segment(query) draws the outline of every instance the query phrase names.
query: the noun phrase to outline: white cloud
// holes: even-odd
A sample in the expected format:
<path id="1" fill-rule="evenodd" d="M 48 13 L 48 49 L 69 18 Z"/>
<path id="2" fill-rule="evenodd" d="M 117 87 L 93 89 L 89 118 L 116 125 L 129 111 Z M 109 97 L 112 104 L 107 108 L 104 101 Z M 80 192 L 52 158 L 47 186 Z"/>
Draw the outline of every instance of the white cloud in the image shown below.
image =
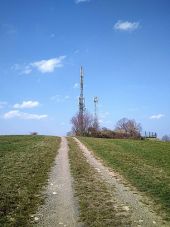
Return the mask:
<path id="1" fill-rule="evenodd" d="M 77 4 L 85 2 L 89 2 L 91 0 L 75 0 L 76 5 Z"/>
<path id="2" fill-rule="evenodd" d="M 30 66 L 26 66 L 22 72 L 20 73 L 23 74 L 29 74 L 33 71 L 32 70 Z"/>
<path id="3" fill-rule="evenodd" d="M 139 22 L 135 22 L 123 21 L 119 20 L 114 26 L 115 31 L 116 30 L 125 31 L 131 31 L 135 30 L 139 28 Z"/>
<path id="4" fill-rule="evenodd" d="M 75 83 L 73 87 L 74 88 L 78 88 L 79 87 L 79 83 Z"/>
<path id="5" fill-rule="evenodd" d="M 22 67 L 18 64 L 13 64 L 15 65 L 12 65 L 11 69 L 15 71 L 22 69 L 20 68 Z"/>
<path id="6" fill-rule="evenodd" d="M 48 117 L 48 115 L 43 115 L 31 114 L 23 112 L 21 112 L 18 110 L 13 110 L 11 111 L 10 111 L 4 114 L 4 118 L 7 119 L 17 118 L 27 120 L 40 120 Z"/>
<path id="7" fill-rule="evenodd" d="M 37 101 L 33 101 L 29 100 L 31 101 L 24 101 L 20 104 L 18 104 L 18 103 L 13 106 L 13 108 L 20 109 L 29 108 L 27 109 L 33 108 L 39 106 L 39 102 Z"/>
<path id="8" fill-rule="evenodd" d="M 11 70 L 18 71 L 19 71 L 19 74 L 30 74 L 32 71 L 32 69 L 30 65 L 27 65 L 23 64 L 25 65 L 15 64 L 11 67 Z"/>
<path id="9" fill-rule="evenodd" d="M 7 104 L 7 102 L 1 101 L 0 102 L 0 109 L 4 108 Z"/>
<path id="10" fill-rule="evenodd" d="M 62 67 L 63 66 L 62 62 L 65 58 L 65 56 L 61 56 L 57 58 L 47 59 L 49 60 L 43 60 L 31 63 L 31 66 L 36 68 L 36 69 L 42 73 L 46 73 L 53 72 L 55 69 L 56 68 Z"/>
<path id="11" fill-rule="evenodd" d="M 64 96 L 60 95 L 55 95 L 49 98 L 53 101 L 55 101 L 59 103 L 63 102 L 71 98 L 70 97 L 69 95 Z"/>
<path id="12" fill-rule="evenodd" d="M 162 114 L 156 114 L 158 115 L 154 115 L 150 116 L 150 119 L 154 119 L 158 120 L 166 115 Z"/>
<path id="13" fill-rule="evenodd" d="M 65 56 L 59 56 L 59 57 L 43 60 L 37 61 L 27 64 L 19 65 L 21 64 L 15 64 L 10 68 L 15 71 L 19 71 L 20 74 L 29 74 L 35 69 L 41 72 L 42 73 L 49 73 L 54 71 L 55 69 L 56 68 L 63 67 L 63 60 L 67 57 Z"/>

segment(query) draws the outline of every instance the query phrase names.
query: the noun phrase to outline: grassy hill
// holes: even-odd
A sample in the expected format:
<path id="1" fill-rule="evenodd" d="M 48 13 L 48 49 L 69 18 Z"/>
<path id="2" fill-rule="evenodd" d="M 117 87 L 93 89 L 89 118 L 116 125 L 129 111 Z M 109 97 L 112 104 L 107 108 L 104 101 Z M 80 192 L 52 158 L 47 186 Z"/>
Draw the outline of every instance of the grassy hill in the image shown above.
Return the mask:
<path id="1" fill-rule="evenodd" d="M 159 141 L 145 141 L 135 140 L 101 139 L 89 138 L 81 137 L 80 140 L 99 157 L 103 159 L 107 165 L 124 176 L 127 180 L 139 190 L 145 193 L 154 200 L 157 208 L 162 214 L 165 213 L 165 218 L 169 220 L 170 214 L 170 143 L 163 142 Z"/>
<path id="2" fill-rule="evenodd" d="M 39 204 L 43 201 L 41 194 L 41 190 L 46 181 L 48 177 L 48 173 L 56 155 L 59 145 L 60 139 L 56 137 L 46 136 L 0 136 L 0 226 L 30 226 L 31 219 L 30 215 L 34 213 Z"/>

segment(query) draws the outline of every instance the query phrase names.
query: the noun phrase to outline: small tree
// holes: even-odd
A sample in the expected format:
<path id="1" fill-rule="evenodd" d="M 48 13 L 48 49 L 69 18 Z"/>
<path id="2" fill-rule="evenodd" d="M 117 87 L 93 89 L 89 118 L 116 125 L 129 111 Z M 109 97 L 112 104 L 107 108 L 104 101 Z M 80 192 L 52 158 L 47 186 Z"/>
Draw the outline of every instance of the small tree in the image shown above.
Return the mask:
<path id="1" fill-rule="evenodd" d="M 38 132 L 31 132 L 30 135 L 38 135 Z"/>
<path id="2" fill-rule="evenodd" d="M 93 127 L 93 118 L 91 114 L 86 111 L 82 114 L 78 113 L 74 116 L 73 116 L 71 120 L 72 126 L 72 130 L 73 134 L 78 135 L 87 135 L 89 132 L 89 128 Z"/>
<path id="3" fill-rule="evenodd" d="M 69 136 L 73 136 L 73 134 L 70 130 L 69 133 L 68 131 L 66 135 Z"/>
<path id="4" fill-rule="evenodd" d="M 138 124 L 135 120 L 131 119 L 133 120 L 130 120 L 126 118 L 123 118 L 119 120 L 116 125 L 115 131 L 119 131 L 118 132 L 129 134 L 132 137 L 136 137 L 140 136 L 141 128 L 141 126 L 139 122 Z"/>
<path id="5" fill-rule="evenodd" d="M 170 141 L 170 136 L 166 135 L 165 134 L 162 138 L 162 141 L 167 141 L 165 142 Z"/>

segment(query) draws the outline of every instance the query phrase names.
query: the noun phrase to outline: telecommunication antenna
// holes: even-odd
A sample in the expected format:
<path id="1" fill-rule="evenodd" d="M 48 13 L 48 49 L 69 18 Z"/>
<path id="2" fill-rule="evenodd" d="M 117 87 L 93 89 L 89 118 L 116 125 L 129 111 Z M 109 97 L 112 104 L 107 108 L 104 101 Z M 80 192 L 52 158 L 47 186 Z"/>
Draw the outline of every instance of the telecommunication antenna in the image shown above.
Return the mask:
<path id="1" fill-rule="evenodd" d="M 98 101 L 98 97 L 96 97 L 98 96 L 94 97 L 94 116 L 96 120 L 97 118 L 97 107 Z"/>
<path id="2" fill-rule="evenodd" d="M 80 72 L 80 90 L 79 105 L 79 114 L 82 115 L 84 114 L 85 106 L 85 101 L 83 93 L 84 83 L 84 79 L 83 68 L 81 65 Z"/>
<path id="3" fill-rule="evenodd" d="M 97 111 L 98 97 L 96 97 L 98 96 L 94 97 L 94 120 L 93 127 L 97 132 L 99 129 L 99 124 L 98 120 Z"/>
<path id="4" fill-rule="evenodd" d="M 80 125 L 80 130 L 81 136 L 84 132 L 84 117 L 85 105 L 85 101 L 83 93 L 84 83 L 84 79 L 83 68 L 81 65 L 80 70 L 80 90 L 79 105 L 79 109 Z"/>

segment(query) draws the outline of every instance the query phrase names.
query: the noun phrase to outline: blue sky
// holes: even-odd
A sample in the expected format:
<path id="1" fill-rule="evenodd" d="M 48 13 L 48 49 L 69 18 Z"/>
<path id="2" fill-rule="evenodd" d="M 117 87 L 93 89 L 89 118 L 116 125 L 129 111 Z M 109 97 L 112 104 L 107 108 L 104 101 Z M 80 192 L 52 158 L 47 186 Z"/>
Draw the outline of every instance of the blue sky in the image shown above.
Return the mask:
<path id="1" fill-rule="evenodd" d="M 71 129 L 70 119 L 78 111 L 79 81 L 79 74 L 80 66 L 83 65 L 85 76 L 85 90 L 86 108 L 93 113 L 93 96 L 99 96 L 98 113 L 101 125 L 113 129 L 117 121 L 123 117 L 134 119 L 142 125 L 143 130 L 157 132 L 160 137 L 165 134 L 170 134 L 170 34 L 170 0 L 88 0 L 28 0 L 0 0 L 0 7 L 0 134 L 26 134 L 36 131 L 42 134 L 63 135 Z"/>

